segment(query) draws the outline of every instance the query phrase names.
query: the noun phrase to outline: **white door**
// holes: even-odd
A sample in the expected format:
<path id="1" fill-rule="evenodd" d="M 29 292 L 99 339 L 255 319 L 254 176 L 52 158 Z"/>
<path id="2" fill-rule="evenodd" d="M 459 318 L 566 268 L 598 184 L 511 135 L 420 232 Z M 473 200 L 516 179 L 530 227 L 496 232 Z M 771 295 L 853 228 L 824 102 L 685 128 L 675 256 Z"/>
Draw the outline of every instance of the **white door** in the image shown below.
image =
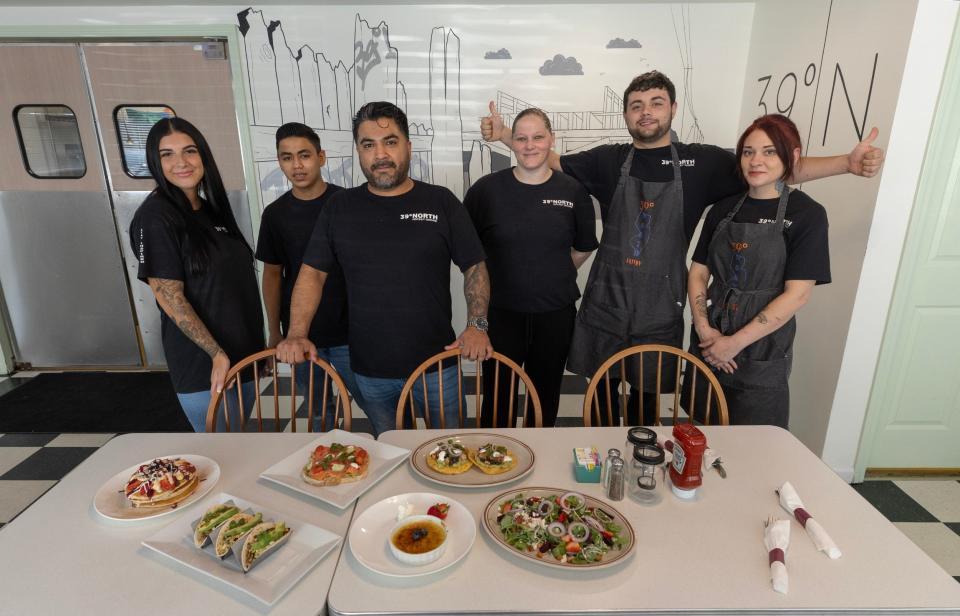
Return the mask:
<path id="1" fill-rule="evenodd" d="M 94 117 L 78 47 L 73 44 L 1 44 L 0 49 L 0 195 L 0 283 L 11 323 L 16 362 L 24 366 L 43 367 L 139 366 L 142 361 L 121 258 L 121 252 L 103 168 Z"/>
<path id="2" fill-rule="evenodd" d="M 89 79 L 104 151 L 108 182 L 130 290 L 142 341 L 146 367 L 165 366 L 160 329 L 160 313 L 149 287 L 137 279 L 137 260 L 132 251 L 128 231 L 134 213 L 155 185 L 146 168 L 143 148 L 149 128 L 162 116 L 177 115 L 193 123 L 209 142 L 240 228 L 251 245 L 253 238 L 247 199 L 240 140 L 234 102 L 230 64 L 222 42 L 180 42 L 83 43 L 80 47 Z"/>
<path id="3" fill-rule="evenodd" d="M 960 468 L 960 113 L 955 112 L 960 106 L 960 41 L 954 39 L 919 184 L 870 400 L 858 468 L 876 469 L 907 468 Z"/>

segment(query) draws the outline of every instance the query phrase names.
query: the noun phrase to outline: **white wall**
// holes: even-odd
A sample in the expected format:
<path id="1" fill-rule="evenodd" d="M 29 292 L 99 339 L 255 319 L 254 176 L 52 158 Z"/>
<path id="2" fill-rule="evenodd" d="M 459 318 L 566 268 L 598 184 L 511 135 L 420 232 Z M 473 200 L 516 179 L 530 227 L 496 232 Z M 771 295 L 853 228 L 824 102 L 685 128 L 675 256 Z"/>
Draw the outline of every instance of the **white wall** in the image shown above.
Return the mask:
<path id="1" fill-rule="evenodd" d="M 489 101 L 501 92 L 551 112 L 622 112 L 621 93 L 633 76 L 656 67 L 676 81 L 680 106 L 674 128 L 684 141 L 703 141 L 731 148 L 739 131 L 740 99 L 733 93 L 742 91 L 753 12 L 752 2 L 680 3 L 559 4 L 460 6 L 373 5 L 351 6 L 256 6 L 245 17 L 251 27 L 243 38 L 246 73 L 252 94 L 250 127 L 262 204 L 268 203 L 286 188 L 274 162 L 273 131 L 282 121 L 306 121 L 321 131 L 333 179 L 341 183 L 363 181 L 351 156 L 349 120 L 357 105 L 368 100 L 394 100 L 406 108 L 411 123 L 423 126 L 413 147 L 432 141 L 432 167 L 429 179 L 446 185 L 461 197 L 469 182 L 490 169 L 490 149 L 480 150 L 478 127 Z M 155 8 L 148 6 L 3 8 L 4 25 L 100 25 L 238 23 L 238 15 L 247 5 Z M 585 147 L 599 140 L 629 140 L 625 129 L 601 130 L 591 129 L 565 130 L 566 148 Z M 557 54 L 577 58 L 582 75 L 543 76 L 538 69 Z M 314 79 L 304 79 L 308 57 L 317 57 L 326 80 L 321 106 L 307 102 Z M 466 321 L 460 274 L 456 271 L 451 283 L 455 328 Z M 362 80 L 357 77 L 369 63 L 355 55 L 357 41 L 365 53 L 374 41 L 378 60 Z M 607 48 L 608 42 L 617 38 L 636 41 L 640 48 Z M 485 59 L 487 51 L 509 50 L 510 60 Z M 475 153 L 465 170 L 460 150 Z M 278 21 L 271 46 L 267 30 L 273 21 Z M 613 91 L 612 99 L 604 96 L 607 86 Z M 582 284 L 589 266 L 582 268 Z"/>
<path id="2" fill-rule="evenodd" d="M 822 455 L 825 462 L 847 481 L 854 479 L 854 469 L 859 456 L 858 449 L 867 411 L 867 407 L 907 229 L 952 36 L 957 23 L 958 3 L 951 0 L 922 0 L 919 5 L 890 137 L 885 168 L 881 181 L 852 317 Z"/>
<path id="3" fill-rule="evenodd" d="M 887 146 L 917 2 L 901 0 L 821 0 L 799 3 L 782 0 L 769 0 L 756 5 L 741 119 L 742 126 L 764 112 L 785 112 L 797 123 L 804 141 L 806 155 L 821 156 L 848 152 L 875 125 L 881 130 L 877 145 Z M 829 217 L 832 284 L 816 288 L 809 303 L 799 312 L 793 375 L 791 379 L 791 431 L 814 451 L 820 453 L 831 417 L 833 399 L 880 180 L 867 180 L 847 175 L 807 183 L 801 188 L 826 207 Z"/>

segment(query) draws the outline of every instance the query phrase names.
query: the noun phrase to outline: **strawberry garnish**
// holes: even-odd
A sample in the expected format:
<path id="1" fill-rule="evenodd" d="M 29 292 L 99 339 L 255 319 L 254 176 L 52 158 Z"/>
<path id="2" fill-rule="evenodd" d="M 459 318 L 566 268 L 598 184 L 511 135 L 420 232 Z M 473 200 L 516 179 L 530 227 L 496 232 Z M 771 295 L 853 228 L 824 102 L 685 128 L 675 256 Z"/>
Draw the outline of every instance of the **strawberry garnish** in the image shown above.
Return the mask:
<path id="1" fill-rule="evenodd" d="M 428 509 L 427 514 L 438 518 L 442 520 L 446 518 L 448 514 L 449 510 L 449 505 L 445 503 L 438 503 L 433 505 Z"/>

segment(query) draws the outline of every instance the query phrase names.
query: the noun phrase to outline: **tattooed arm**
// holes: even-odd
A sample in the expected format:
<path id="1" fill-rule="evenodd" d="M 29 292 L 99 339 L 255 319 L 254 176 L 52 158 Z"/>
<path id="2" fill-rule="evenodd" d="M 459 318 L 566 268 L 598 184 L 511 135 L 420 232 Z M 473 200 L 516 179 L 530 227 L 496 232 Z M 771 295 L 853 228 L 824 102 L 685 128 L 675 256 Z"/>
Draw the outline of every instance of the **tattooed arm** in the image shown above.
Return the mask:
<path id="1" fill-rule="evenodd" d="M 157 278 L 148 278 L 148 282 L 161 308 L 185 335 L 211 357 L 213 365 L 211 373 L 211 394 L 222 392 L 226 375 L 230 367 L 230 360 L 210 333 L 185 296 L 183 289 L 183 281 Z"/>
<path id="2" fill-rule="evenodd" d="M 708 320 L 708 309 L 706 299 L 706 295 L 710 274 L 709 269 L 701 263 L 692 262 L 689 271 L 687 286 L 689 302 L 691 307 L 693 323 L 698 335 L 701 339 L 714 337 L 711 333 L 711 327 Z"/>
<path id="3" fill-rule="evenodd" d="M 468 312 L 468 320 L 487 316 L 490 293 L 490 284 L 486 266 L 484 262 L 480 262 L 467 269 L 464 273 L 464 291 Z M 474 326 L 468 325 L 460 336 L 451 344 L 444 348 L 448 350 L 462 346 L 462 356 L 468 359 L 483 360 L 491 358 L 493 350 L 487 333 L 478 329 Z"/>
<path id="4" fill-rule="evenodd" d="M 788 322 L 791 317 L 805 305 L 815 284 L 814 280 L 786 280 L 784 292 L 775 298 L 748 323 L 731 336 L 726 336 L 716 339 L 706 346 L 702 344 L 704 357 L 709 361 L 728 362 L 743 349 L 760 339 L 776 331 Z"/>
<path id="5" fill-rule="evenodd" d="M 722 336 L 721 332 L 711 326 L 709 322 L 709 315 L 707 301 L 707 290 L 710 277 L 709 269 L 705 265 L 692 261 L 689 272 L 687 284 L 689 301 L 691 309 L 693 324 L 701 343 L 700 347 L 704 347 L 704 343 L 709 344 Z M 713 362 L 704 355 L 704 359 L 711 365 L 727 373 L 732 373 L 737 365 L 731 361 L 727 362 Z"/>

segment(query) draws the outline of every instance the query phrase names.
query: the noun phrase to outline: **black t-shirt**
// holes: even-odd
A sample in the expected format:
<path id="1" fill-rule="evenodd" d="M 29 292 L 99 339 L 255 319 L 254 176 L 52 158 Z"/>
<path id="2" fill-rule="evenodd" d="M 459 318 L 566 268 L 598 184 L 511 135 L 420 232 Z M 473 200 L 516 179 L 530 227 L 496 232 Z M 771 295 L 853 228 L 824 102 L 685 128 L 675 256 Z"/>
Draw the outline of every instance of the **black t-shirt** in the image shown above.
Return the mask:
<path id="1" fill-rule="evenodd" d="M 684 231 L 689 242 L 706 207 L 728 196 L 745 191 L 745 185 L 737 174 L 735 154 L 712 145 L 675 143 L 680 163 L 684 198 Z M 562 156 L 560 160 L 563 171 L 579 180 L 600 203 L 601 217 L 605 219 L 620 176 L 620 170 L 626 159 L 632 143 L 602 145 L 579 153 Z M 651 182 L 667 182 L 673 180 L 672 158 L 669 146 L 650 149 L 635 149 L 630 175 Z"/>
<path id="2" fill-rule="evenodd" d="M 339 264 L 346 282 L 350 320 L 349 340 L 352 369 L 361 375 L 379 378 L 407 378 L 419 364 L 455 339 L 451 323 L 450 264 L 451 260 L 463 271 L 485 259 L 483 248 L 464 207 L 447 188 L 415 181 L 411 191 L 393 198 L 371 194 L 366 184 L 336 193 L 323 208 L 302 261 L 323 272 Z"/>
<path id="3" fill-rule="evenodd" d="M 321 197 L 308 201 L 297 199 L 290 190 L 264 209 L 262 216 L 256 254 L 256 258 L 265 263 L 282 266 L 280 318 L 282 330 L 285 336 L 289 330 L 292 292 L 300 269 L 304 253 L 320 212 L 331 196 L 344 188 L 329 183 Z M 348 324 L 345 285 L 340 267 L 334 267 L 329 273 L 323 289 L 322 300 L 311 324 L 308 337 L 318 347 L 323 348 L 346 345 Z"/>
<path id="4" fill-rule="evenodd" d="M 784 236 L 787 253 L 784 280 L 815 280 L 817 285 L 831 282 L 828 236 L 828 222 L 826 210 L 808 195 L 798 190 L 792 190 L 789 197 L 784 222 Z M 733 196 L 719 202 L 707 214 L 699 241 L 692 257 L 693 261 L 708 266 L 708 250 L 710 241 L 718 224 L 730 213 L 741 196 Z M 776 223 L 776 215 L 779 199 L 755 199 L 747 197 L 734 219 L 738 223 L 772 224 Z"/>
<path id="5" fill-rule="evenodd" d="M 186 264 L 186 255 L 183 249 L 186 232 L 171 221 L 166 212 L 174 207 L 159 196 L 150 195 L 138 209 L 131 223 L 130 234 L 132 248 L 139 260 L 137 277 L 145 283 L 149 277 L 183 281 L 185 297 L 215 340 L 234 363 L 264 348 L 263 319 L 252 254 L 244 239 L 213 223 L 205 208 L 190 213 L 197 223 L 210 230 L 214 240 L 211 246 L 210 263 L 206 271 L 199 276 L 192 273 Z M 164 352 L 175 390 L 180 394 L 209 390 L 212 361 L 208 354 L 188 338 L 161 308 L 161 329 Z"/>
<path id="6" fill-rule="evenodd" d="M 584 187 L 574 179 L 561 173 L 553 173 L 546 182 L 536 185 L 524 184 L 516 178 L 511 168 L 482 177 L 466 193 L 464 204 L 472 219 L 487 254 L 487 265 L 491 282 L 491 306 L 518 312 L 539 313 L 557 310 L 572 304 L 579 296 L 576 269 L 571 258 L 571 248 L 585 253 L 597 248 L 593 204 Z"/>

